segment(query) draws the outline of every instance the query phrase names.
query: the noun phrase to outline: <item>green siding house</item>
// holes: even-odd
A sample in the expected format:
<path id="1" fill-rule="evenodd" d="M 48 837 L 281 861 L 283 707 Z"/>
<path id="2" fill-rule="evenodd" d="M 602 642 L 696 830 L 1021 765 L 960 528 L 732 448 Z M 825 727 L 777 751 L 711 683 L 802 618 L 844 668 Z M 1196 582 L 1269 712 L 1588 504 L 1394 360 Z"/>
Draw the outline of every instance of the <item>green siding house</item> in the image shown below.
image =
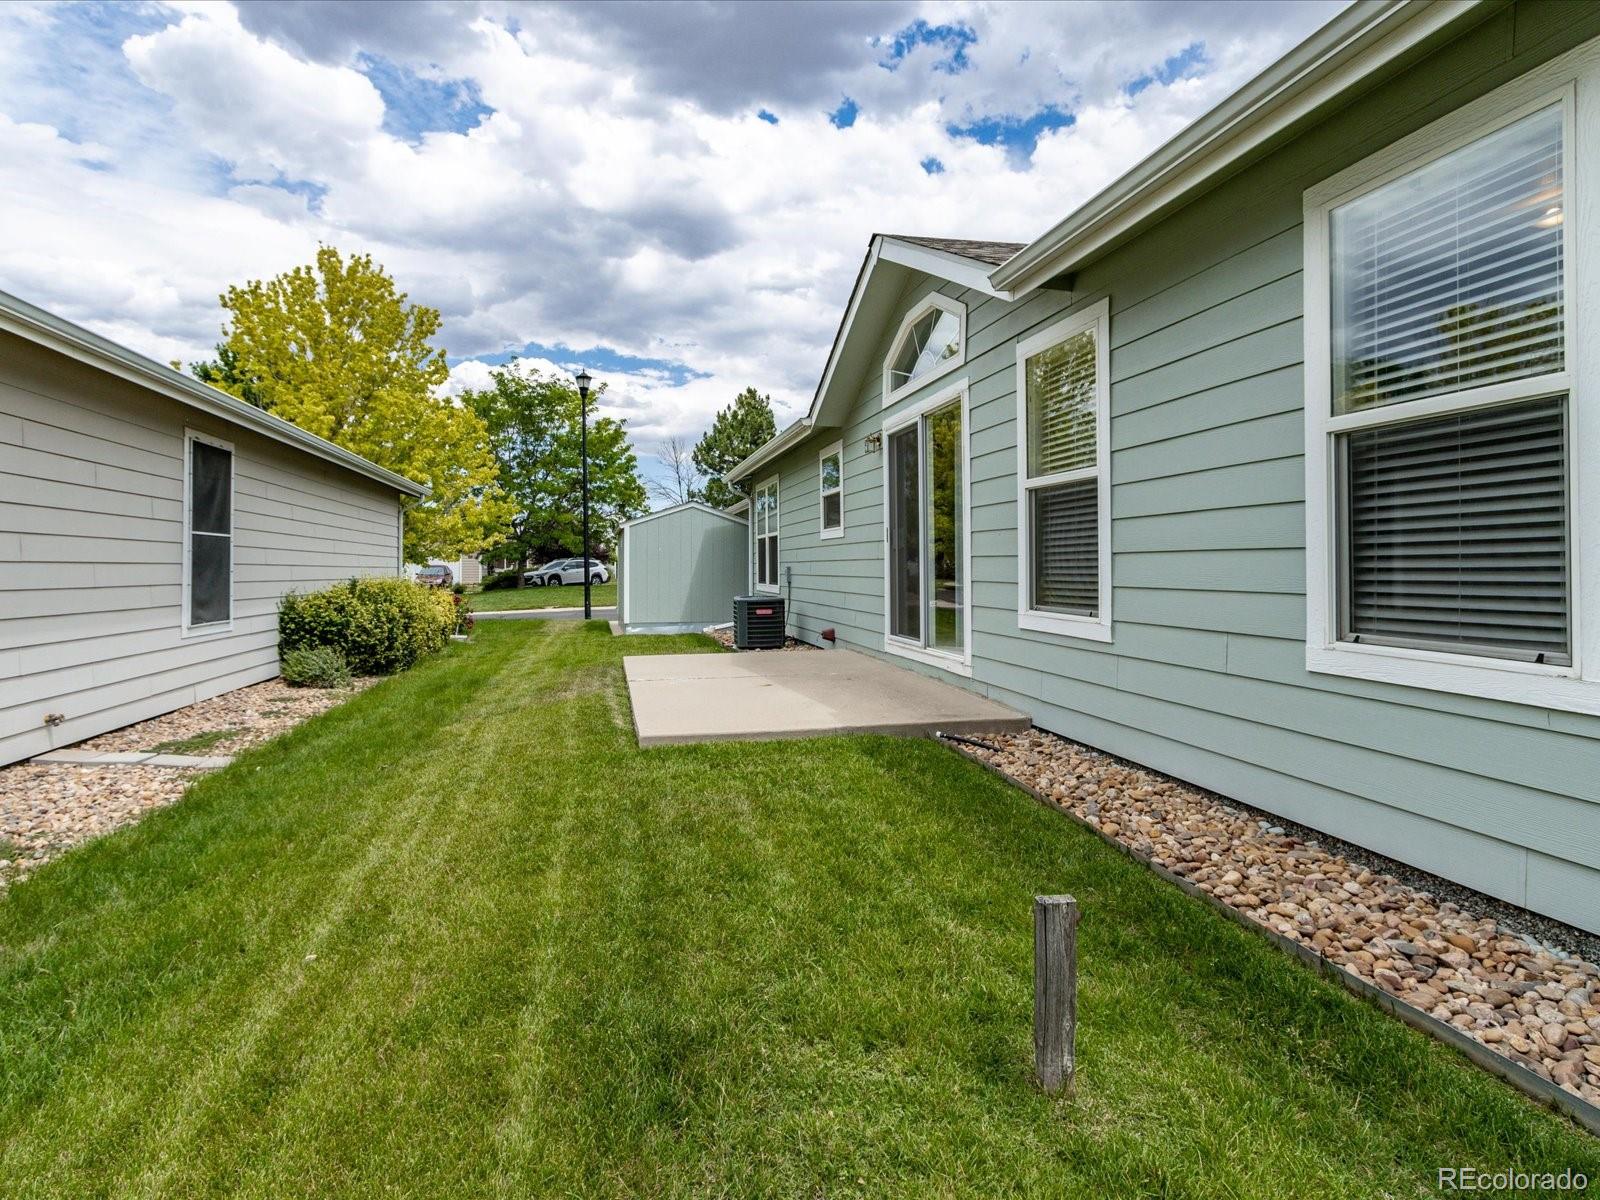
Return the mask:
<path id="1" fill-rule="evenodd" d="M 891 657 L 1029 712 L 1036 724 L 1571 923 L 1600 930 L 1600 205 L 1600 5 L 1521 3 L 1358 4 L 1045 235 L 1025 244 L 874 236 L 808 413 L 732 472 L 751 486 L 751 585 L 786 595 L 795 636 Z"/>

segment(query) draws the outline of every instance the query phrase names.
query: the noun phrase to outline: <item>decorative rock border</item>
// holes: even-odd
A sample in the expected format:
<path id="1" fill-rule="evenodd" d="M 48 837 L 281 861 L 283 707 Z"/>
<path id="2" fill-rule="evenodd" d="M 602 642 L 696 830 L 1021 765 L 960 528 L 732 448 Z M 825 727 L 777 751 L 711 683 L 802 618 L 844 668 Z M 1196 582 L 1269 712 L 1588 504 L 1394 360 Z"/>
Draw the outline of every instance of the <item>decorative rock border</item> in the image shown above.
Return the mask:
<path id="1" fill-rule="evenodd" d="M 1162 864 L 1149 849 L 1153 820 L 1140 820 L 1141 846 L 1129 842 L 1119 820 L 1100 819 L 1099 805 L 1089 802 L 1086 813 L 1020 778 L 1000 765 L 1007 752 L 1003 744 L 1026 739 L 1059 742 L 1063 753 L 1075 752 L 1113 762 L 1109 757 L 1036 730 L 1022 735 L 989 735 L 982 739 L 942 733 L 935 736 L 956 752 L 1023 791 L 1039 803 L 1069 817 L 1108 844 L 1194 897 L 1200 898 L 1237 923 L 1256 932 L 1339 985 L 1463 1053 L 1473 1063 L 1508 1082 L 1541 1103 L 1564 1113 L 1590 1132 L 1600 1136 L 1600 1107 L 1577 1088 L 1600 1094 L 1600 1090 L 1582 1081 L 1589 1063 L 1600 1063 L 1600 1016 L 1577 1022 L 1555 1005 L 1553 992 L 1562 991 L 1561 1003 L 1570 1007 L 1579 1003 L 1559 981 L 1537 986 L 1526 980 L 1506 983 L 1517 988 L 1505 1001 L 1533 994 L 1554 1019 L 1545 1023 L 1553 1027 L 1548 1039 L 1543 1031 L 1519 1038 L 1527 1049 L 1510 1042 L 1501 1025 L 1475 1029 L 1461 1020 L 1476 1000 L 1480 1004 L 1488 988 L 1473 992 L 1450 1022 L 1409 1002 L 1400 993 L 1406 986 L 1419 987 L 1414 978 L 1403 980 L 1393 971 L 1377 967 L 1371 980 L 1330 957 L 1325 939 L 1321 946 L 1308 943 L 1301 929 L 1283 923 L 1289 909 L 1297 919 L 1307 911 L 1301 907 L 1238 891 L 1245 878 L 1237 871 L 1221 872 L 1221 879 L 1240 878 L 1226 883 L 1199 883 Z M 1559 1054 L 1571 1040 L 1573 1056 L 1557 1059 L 1556 1071 L 1524 1065 L 1534 1052 L 1554 1048 Z M 1201 793 L 1139 767 L 1117 767 L 1198 797 Z M 1384 880 L 1398 889 L 1397 882 L 1351 866 L 1370 883 Z M 1454 950 L 1467 957 L 1467 949 L 1452 939 L 1443 954 Z M 1434 995 L 1460 995 L 1446 985 L 1445 993 L 1428 988 Z M 1591 964 L 1579 963 L 1589 974 L 1600 976 Z M 1278 928 L 1254 914 L 1261 913 L 1283 928 Z M 1424 948 L 1407 942 L 1415 956 Z M 1343 943 L 1334 940 L 1335 951 L 1343 951 Z M 1492 1030 L 1502 1034 L 1498 1037 L 1484 1038 Z M 1473 1026 L 1483 1017 L 1474 1012 Z M 1464 941 L 1471 935 L 1457 934 Z"/>
<path id="2" fill-rule="evenodd" d="M 295 689 L 277 679 L 234 690 L 0 769 L 0 899 L 13 886 L 71 847 L 138 821 L 150 812 L 177 802 L 196 777 L 228 766 L 236 753 L 262 743 L 353 696 L 377 680 L 359 679 L 345 689 Z M 193 754 L 166 752 L 187 747 L 206 752 Z"/>

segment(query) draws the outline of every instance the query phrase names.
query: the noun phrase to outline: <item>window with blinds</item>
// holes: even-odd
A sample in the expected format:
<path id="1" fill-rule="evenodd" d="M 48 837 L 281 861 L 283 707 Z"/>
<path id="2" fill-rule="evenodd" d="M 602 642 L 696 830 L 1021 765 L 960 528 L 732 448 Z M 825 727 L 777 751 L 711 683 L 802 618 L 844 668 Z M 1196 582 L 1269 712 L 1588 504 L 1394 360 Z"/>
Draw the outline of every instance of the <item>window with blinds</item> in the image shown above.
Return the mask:
<path id="1" fill-rule="evenodd" d="M 1023 431 L 1021 451 L 1021 573 L 1023 588 L 1018 617 L 1025 627 L 1070 633 L 1081 632 L 1085 622 L 1110 626 L 1106 613 L 1105 545 L 1108 492 L 1101 455 L 1102 425 L 1107 418 L 1108 398 L 1103 360 L 1109 307 L 1103 302 L 1087 312 L 1072 316 L 1020 344 L 1018 351 L 1019 421 Z"/>
<path id="2" fill-rule="evenodd" d="M 1329 221 L 1332 249 L 1334 412 L 1345 413 L 1545 374 L 1562 369 L 1564 304 L 1562 109 L 1556 104 L 1494 132 L 1334 210 Z"/>
<path id="3" fill-rule="evenodd" d="M 1562 397 L 1522 404 L 1481 407 L 1439 418 L 1382 426 L 1348 435 L 1343 446 L 1348 555 L 1342 634 L 1347 640 L 1429 648 L 1563 665 L 1570 663 L 1566 405 Z"/>
<path id="4" fill-rule="evenodd" d="M 1031 608 L 1042 611 L 1095 615 L 1098 609 L 1098 491 L 1096 480 L 1091 479 L 1031 491 L 1031 525 L 1033 562 Z"/>
<path id="5" fill-rule="evenodd" d="M 1339 638 L 1345 642 L 1399 646 L 1556 665 L 1572 663 L 1569 525 L 1569 380 L 1565 373 L 1566 285 L 1562 106 L 1558 103 L 1513 121 L 1329 211 L 1332 420 L 1338 484 Z"/>

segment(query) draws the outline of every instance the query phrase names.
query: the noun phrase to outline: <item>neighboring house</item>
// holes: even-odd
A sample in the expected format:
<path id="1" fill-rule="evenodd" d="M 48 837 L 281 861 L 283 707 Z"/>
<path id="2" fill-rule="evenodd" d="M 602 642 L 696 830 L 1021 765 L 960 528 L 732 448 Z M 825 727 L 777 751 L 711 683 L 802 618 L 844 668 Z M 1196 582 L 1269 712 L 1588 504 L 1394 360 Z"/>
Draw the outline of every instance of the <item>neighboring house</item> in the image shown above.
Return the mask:
<path id="1" fill-rule="evenodd" d="M 701 629 L 733 620 L 732 597 L 746 587 L 748 526 L 744 516 L 693 500 L 624 523 L 621 528 L 619 570 L 619 619 L 626 632 L 672 632 Z"/>
<path id="2" fill-rule="evenodd" d="M 0 297 L 0 763 L 12 762 L 278 674 L 276 614 L 280 596 L 363 574 L 395 575 L 401 571 L 402 503 L 426 489 L 243 402 L 4 293 Z"/>
<path id="3" fill-rule="evenodd" d="M 730 474 L 753 487 L 751 570 L 757 587 L 788 593 L 792 633 L 891 657 L 1028 711 L 1039 725 L 1591 930 L 1600 929 L 1600 306 L 1600 208 L 1567 199 L 1600 191 L 1600 7 L 1523 2 L 1356 5 L 1038 240 L 1023 246 L 875 236 L 809 412 Z"/>

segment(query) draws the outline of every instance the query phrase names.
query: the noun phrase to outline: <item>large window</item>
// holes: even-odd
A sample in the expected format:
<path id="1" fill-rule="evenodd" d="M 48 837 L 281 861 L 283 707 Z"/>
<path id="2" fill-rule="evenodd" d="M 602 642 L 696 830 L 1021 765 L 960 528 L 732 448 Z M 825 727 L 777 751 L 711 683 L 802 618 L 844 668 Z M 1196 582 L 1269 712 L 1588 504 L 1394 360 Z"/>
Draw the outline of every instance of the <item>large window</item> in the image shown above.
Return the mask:
<path id="1" fill-rule="evenodd" d="M 844 531 L 843 502 L 843 442 L 836 442 L 823 450 L 819 456 L 819 487 L 820 537 L 825 538 L 842 538 Z"/>
<path id="2" fill-rule="evenodd" d="M 1109 387 L 1106 359 L 1109 330 L 1109 302 L 1103 301 L 1020 342 L 1017 352 L 1017 385 L 1019 430 L 1019 627 L 1099 640 L 1111 638 L 1109 483 L 1108 461 Z"/>
<path id="3" fill-rule="evenodd" d="M 1575 356 L 1573 193 L 1577 190 L 1571 121 L 1579 88 L 1587 95 L 1598 54 L 1588 46 L 1468 106 L 1307 193 L 1307 301 L 1308 669 L 1559 707 L 1600 710 L 1596 687 L 1583 681 L 1600 663 L 1581 661 L 1580 596 L 1588 597 L 1575 570 L 1584 493 L 1580 470 L 1585 428 Z"/>
<path id="4" fill-rule="evenodd" d="M 229 444 L 191 433 L 186 437 L 185 558 L 184 601 L 184 626 L 187 631 L 204 632 L 231 627 L 232 605 L 233 453 Z"/>
<path id="5" fill-rule="evenodd" d="M 961 365 L 964 355 L 965 308 L 959 303 L 935 292 L 907 315 L 891 344 L 891 350 L 885 363 L 882 393 L 885 406 Z"/>
<path id="6" fill-rule="evenodd" d="M 776 591 L 779 587 L 779 483 L 777 478 L 773 478 L 756 487 L 752 499 L 752 527 L 755 551 L 755 580 L 757 589 Z"/>
<path id="7" fill-rule="evenodd" d="M 969 555 L 966 414 L 965 384 L 933 397 L 885 427 L 886 543 L 886 649 L 965 673 L 970 671 L 968 564 Z"/>

